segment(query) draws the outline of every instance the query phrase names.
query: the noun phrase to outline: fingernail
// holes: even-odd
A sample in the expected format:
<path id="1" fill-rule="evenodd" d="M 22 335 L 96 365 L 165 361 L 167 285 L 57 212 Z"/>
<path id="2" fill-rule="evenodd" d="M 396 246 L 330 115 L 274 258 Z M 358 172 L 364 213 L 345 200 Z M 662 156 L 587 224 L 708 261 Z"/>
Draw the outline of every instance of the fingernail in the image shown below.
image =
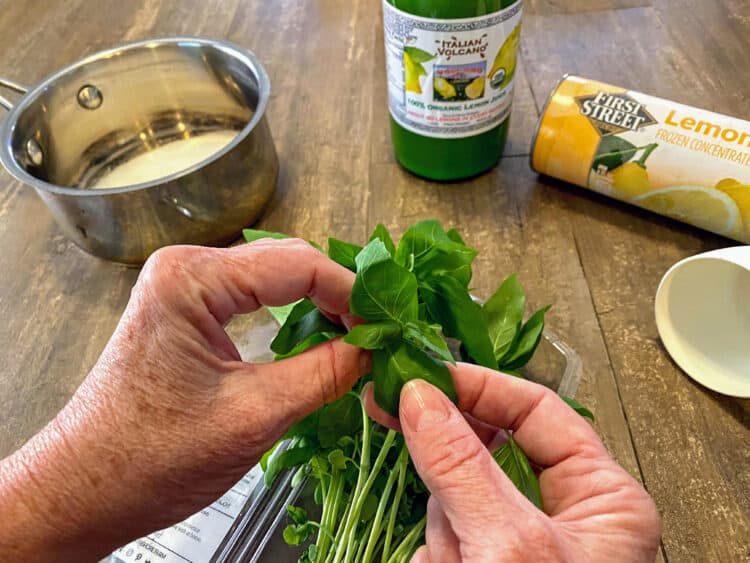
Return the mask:
<path id="1" fill-rule="evenodd" d="M 443 423 L 447 421 L 451 414 L 451 407 L 448 400 L 438 389 L 419 379 L 408 382 L 402 389 L 400 400 L 400 421 L 414 431 L 419 432 Z"/>

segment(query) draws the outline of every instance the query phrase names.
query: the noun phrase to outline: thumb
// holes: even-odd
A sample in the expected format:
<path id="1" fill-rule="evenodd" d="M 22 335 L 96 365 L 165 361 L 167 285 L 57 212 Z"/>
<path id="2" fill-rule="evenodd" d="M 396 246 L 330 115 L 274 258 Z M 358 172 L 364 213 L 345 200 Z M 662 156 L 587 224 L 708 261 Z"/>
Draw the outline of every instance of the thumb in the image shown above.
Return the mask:
<path id="1" fill-rule="evenodd" d="M 522 512 L 528 512 L 529 505 L 507 478 L 459 411 L 440 390 L 421 380 L 412 380 L 403 387 L 400 398 L 400 419 L 405 439 L 416 469 L 432 495 L 438 500 L 459 541 L 480 544 L 496 541 L 498 530 L 512 529 Z M 488 529 L 494 529 L 493 534 L 487 534 Z"/>
<path id="2" fill-rule="evenodd" d="M 247 402 L 248 408 L 257 411 L 260 406 L 272 419 L 265 423 L 280 423 L 284 428 L 303 418 L 325 404 L 340 398 L 354 385 L 358 378 L 369 371 L 370 361 L 369 352 L 348 344 L 338 338 L 313 347 L 298 355 L 279 361 L 261 364 L 245 364 L 231 376 L 234 396 L 254 398 Z"/>

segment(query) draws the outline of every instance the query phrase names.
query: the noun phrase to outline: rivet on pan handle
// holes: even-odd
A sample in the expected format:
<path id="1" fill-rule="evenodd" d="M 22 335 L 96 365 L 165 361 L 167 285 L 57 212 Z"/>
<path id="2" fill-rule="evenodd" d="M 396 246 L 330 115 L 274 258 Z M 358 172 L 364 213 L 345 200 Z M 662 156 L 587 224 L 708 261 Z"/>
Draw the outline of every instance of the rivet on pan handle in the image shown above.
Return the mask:
<path id="1" fill-rule="evenodd" d="M 4 87 L 13 91 L 23 94 L 27 93 L 27 88 L 13 81 L 6 79 L 0 77 L 0 86 Z M 7 110 L 9 110 L 13 107 L 13 103 L 6 98 L 0 94 L 0 105 Z"/>

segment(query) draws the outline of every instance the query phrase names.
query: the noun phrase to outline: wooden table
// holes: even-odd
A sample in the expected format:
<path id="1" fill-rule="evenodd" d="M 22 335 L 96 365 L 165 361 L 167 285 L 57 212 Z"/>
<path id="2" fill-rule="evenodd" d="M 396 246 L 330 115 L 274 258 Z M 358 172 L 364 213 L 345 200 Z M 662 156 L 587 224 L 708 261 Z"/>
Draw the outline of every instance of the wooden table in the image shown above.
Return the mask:
<path id="1" fill-rule="evenodd" d="M 395 163 L 389 137 L 379 0 L 247 0 L 133 1 L 29 0 L 5 3 L 0 11 L 0 72 L 27 84 L 86 54 L 126 40 L 177 34 L 205 35 L 230 40 L 254 50 L 270 73 L 273 92 L 268 114 L 282 164 L 278 191 L 259 226 L 322 241 L 329 235 L 360 242 L 379 221 L 398 233 L 415 220 L 433 217 L 458 228 L 480 252 L 474 280 L 479 294 L 487 294 L 507 273 L 518 271 L 534 307 L 553 302 L 548 325 L 582 355 L 585 373 L 578 397 L 597 414 L 596 427 L 611 452 L 653 495 L 664 519 L 662 558 L 672 561 L 750 561 L 750 402 L 711 393 L 685 376 L 668 357 L 658 338 L 652 312 L 654 291 L 663 272 L 680 258 L 734 243 L 534 174 L 528 166 L 529 143 L 539 110 L 558 77 L 567 71 L 728 114 L 750 117 L 747 93 L 750 86 L 750 5 L 747 0 L 526 0 L 522 46 L 509 146 L 500 166 L 470 182 L 440 185 L 414 178 Z M 0 456 L 11 452 L 47 422 L 68 399 L 97 358 L 123 310 L 138 271 L 91 258 L 65 239 L 35 193 L 3 173 L 0 178 L 0 365 Z"/>

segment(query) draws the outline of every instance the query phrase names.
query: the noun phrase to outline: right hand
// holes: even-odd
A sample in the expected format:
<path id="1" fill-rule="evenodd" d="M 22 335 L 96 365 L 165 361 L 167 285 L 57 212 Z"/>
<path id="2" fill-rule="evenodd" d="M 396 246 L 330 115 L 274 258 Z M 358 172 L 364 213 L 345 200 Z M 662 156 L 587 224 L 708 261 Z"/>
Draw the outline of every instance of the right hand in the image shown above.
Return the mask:
<path id="1" fill-rule="evenodd" d="M 540 385 L 474 365 L 460 363 L 450 366 L 459 398 L 458 409 L 435 387 L 419 379 L 406 384 L 400 399 L 400 425 L 415 467 L 431 493 L 427 511 L 426 543 L 415 554 L 411 563 L 530 561 L 652 562 L 655 558 L 661 534 L 661 521 L 652 499 L 638 483 L 610 457 L 592 427 L 553 392 Z M 539 478 L 545 512 L 540 511 L 521 494 L 502 471 L 461 411 L 483 423 L 499 429 L 508 429 L 534 465 L 541 467 Z M 395 421 L 375 405 L 370 390 L 366 399 L 369 412 L 375 419 L 394 427 Z"/>

